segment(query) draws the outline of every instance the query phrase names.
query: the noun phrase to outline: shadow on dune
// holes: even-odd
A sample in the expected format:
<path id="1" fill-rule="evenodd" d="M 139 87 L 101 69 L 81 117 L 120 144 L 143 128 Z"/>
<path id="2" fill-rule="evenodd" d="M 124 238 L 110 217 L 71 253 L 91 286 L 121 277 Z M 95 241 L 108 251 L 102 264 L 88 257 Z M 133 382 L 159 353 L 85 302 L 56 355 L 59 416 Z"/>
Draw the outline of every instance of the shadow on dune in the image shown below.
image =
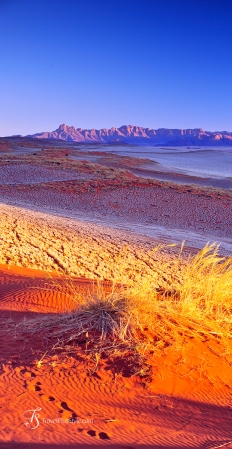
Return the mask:
<path id="1" fill-rule="evenodd" d="M 76 287 L 81 294 L 93 295 L 98 294 L 98 290 L 110 291 L 112 283 L 108 281 L 101 281 L 100 284 L 95 280 L 84 278 L 67 279 L 63 276 L 43 277 L 35 278 L 16 273 L 13 277 L 11 272 L 3 272 L 3 278 L 0 285 L 0 363 L 5 364 L 10 363 L 13 368 L 27 364 L 33 365 L 37 356 L 50 349 L 51 343 L 49 343 L 45 332 L 34 333 L 32 332 L 30 336 L 24 332 L 24 327 L 19 325 L 34 319 L 40 320 L 40 319 L 51 316 L 55 317 L 63 313 L 72 311 L 77 306 L 75 298 L 72 300 L 73 291 Z"/>
<path id="2" fill-rule="evenodd" d="M 65 275 L 48 274 L 47 276 L 33 277 L 34 270 L 28 270 L 27 275 L 2 271 L 0 270 L 0 319 L 3 311 L 22 312 L 26 314 L 30 312 L 51 314 L 64 312 L 72 309 L 76 306 L 75 299 L 75 291 L 87 294 L 96 294 L 99 288 L 107 292 L 112 284 L 110 281 L 98 281 L 86 278 L 77 278 L 65 277 Z M 39 271 L 34 273 L 39 273 Z"/>
<path id="3" fill-rule="evenodd" d="M 108 445 L 102 444 L 97 445 L 89 444 L 80 444 L 76 443 L 72 445 L 56 444 L 37 443 L 21 442 L 23 443 L 12 442 L 0 443 L 0 449 L 64 449 L 68 448 L 87 449 L 99 449 L 99 447 L 103 447 L 106 449 L 192 449 L 196 448 L 205 449 L 214 449 L 222 447 L 231 448 L 230 439 L 226 440 L 220 440 L 208 442 L 200 445 L 192 443 L 191 445 L 161 445 L 157 444 L 147 445 L 135 444 L 137 443 L 129 444 L 112 444 Z"/>

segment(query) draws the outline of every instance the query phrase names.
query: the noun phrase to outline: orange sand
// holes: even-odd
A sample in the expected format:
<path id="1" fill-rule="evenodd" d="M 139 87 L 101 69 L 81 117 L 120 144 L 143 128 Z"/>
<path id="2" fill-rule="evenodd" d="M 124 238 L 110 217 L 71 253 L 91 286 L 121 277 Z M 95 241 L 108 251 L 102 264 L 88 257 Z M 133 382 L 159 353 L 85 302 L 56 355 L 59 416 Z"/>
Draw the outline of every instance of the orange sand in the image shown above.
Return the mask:
<path id="1" fill-rule="evenodd" d="M 183 364 L 178 361 L 170 346 L 157 361 L 153 369 L 153 381 L 130 375 L 123 368 L 128 362 L 121 360 L 117 361 L 105 360 L 100 362 L 95 372 L 88 371 L 86 361 L 82 356 L 66 358 L 60 365 L 55 355 L 52 363 L 38 365 L 39 355 L 46 351 L 46 342 L 41 334 L 37 339 L 28 338 L 20 339 L 13 333 L 4 335 L 4 331 L 12 320 L 16 323 L 21 320 L 35 315 L 47 313 L 57 313 L 67 309 L 71 305 L 65 295 L 58 298 L 57 293 L 47 289 L 47 285 L 50 281 L 45 273 L 29 269 L 1 266 L 0 271 L 1 296 L 0 307 L 1 345 L 1 372 L 0 376 L 1 400 L 0 448 L 64 448 L 68 446 L 80 448 L 92 448 L 100 446 L 111 448 L 203 448 L 207 449 L 219 447 L 225 444 L 227 448 L 232 447 L 231 398 L 231 388 L 232 374 L 230 364 L 220 359 L 220 348 L 214 347 L 210 341 L 200 342 L 190 340 L 183 350 Z M 66 420 L 72 417 L 80 422 L 70 423 L 45 421 L 60 419 Z M 30 421 L 31 412 L 27 412 L 23 418 L 23 412 L 36 409 L 40 416 Z M 78 280 L 85 288 L 89 288 L 91 281 Z M 196 364 L 194 369 L 189 373 L 189 362 Z"/>
<path id="2" fill-rule="evenodd" d="M 62 142 L 32 141 L 24 142 L 14 139 L 0 143 L 2 181 L 0 190 L 1 200 L 17 206 L 0 205 L 1 250 L 0 265 L 0 407 L 1 411 L 0 434 L 0 449 L 31 449 L 64 447 L 93 448 L 101 446 L 108 448 L 140 449 L 145 448 L 168 449 L 200 448 L 205 449 L 232 448 L 231 396 L 232 386 L 232 374 L 231 365 L 225 356 L 221 357 L 220 344 L 207 340 L 189 339 L 176 353 L 170 345 L 153 359 L 151 373 L 146 378 L 130 374 L 127 359 L 104 359 L 98 363 L 84 355 L 80 345 L 77 354 L 46 359 L 47 342 L 46 333 L 34 336 L 19 335 L 15 325 L 25 319 L 64 312 L 74 306 L 69 298 L 50 287 L 52 282 L 45 271 L 65 271 L 78 277 L 75 282 L 87 291 L 93 287 L 93 279 L 112 279 L 115 266 L 125 263 L 127 271 L 138 276 L 142 273 L 148 278 L 157 275 L 155 288 L 162 289 L 166 284 L 166 278 L 172 274 L 172 263 L 167 263 L 165 250 L 158 256 L 152 251 L 157 242 L 152 238 L 93 224 L 97 218 L 98 223 L 131 221 L 137 225 L 158 225 L 175 229 L 198 232 L 206 239 L 230 237 L 232 212 L 231 193 L 188 186 L 177 186 L 135 177 L 133 173 L 143 175 L 139 160 L 132 158 L 106 157 L 101 154 L 94 164 L 84 161 L 72 161 L 68 157 L 74 150 Z M 84 214 L 89 220 L 89 224 L 30 210 L 37 208 L 54 214 L 56 209 L 69 216 L 69 212 Z M 33 410 L 40 415 L 31 419 Z M 20 204 L 29 208 L 19 209 Z M 67 422 L 71 417 L 75 422 Z M 123 168 L 132 172 L 118 170 Z M 85 157 L 79 150 L 79 156 Z"/>

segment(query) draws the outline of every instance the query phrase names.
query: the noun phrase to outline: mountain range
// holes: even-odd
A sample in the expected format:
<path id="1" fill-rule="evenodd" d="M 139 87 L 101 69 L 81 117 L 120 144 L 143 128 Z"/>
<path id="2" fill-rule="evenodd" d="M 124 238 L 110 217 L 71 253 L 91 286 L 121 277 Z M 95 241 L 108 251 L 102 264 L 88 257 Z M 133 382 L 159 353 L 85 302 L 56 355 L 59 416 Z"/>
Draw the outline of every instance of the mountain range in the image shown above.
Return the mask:
<path id="1" fill-rule="evenodd" d="M 216 132 L 205 131 L 201 128 L 193 129 L 168 129 L 164 128 L 154 129 L 130 125 L 125 125 L 118 128 L 102 129 L 88 129 L 76 128 L 73 126 L 67 126 L 66 124 L 62 124 L 55 130 L 51 132 L 47 132 L 37 133 L 26 137 L 45 139 L 59 139 L 70 142 L 91 143 L 125 144 L 146 145 L 184 146 L 188 145 L 193 146 L 203 146 L 207 145 L 214 146 L 232 146 L 232 132 L 222 131 L 214 131 Z"/>

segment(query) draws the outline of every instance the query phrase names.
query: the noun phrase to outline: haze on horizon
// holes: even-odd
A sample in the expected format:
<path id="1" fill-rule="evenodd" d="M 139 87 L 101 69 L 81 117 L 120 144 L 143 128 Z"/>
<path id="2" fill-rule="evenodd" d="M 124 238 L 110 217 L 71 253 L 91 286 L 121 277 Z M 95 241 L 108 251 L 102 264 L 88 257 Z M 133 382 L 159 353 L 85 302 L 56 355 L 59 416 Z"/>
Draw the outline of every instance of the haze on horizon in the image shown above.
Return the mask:
<path id="1" fill-rule="evenodd" d="M 1 31 L 0 76 L 1 90 L 0 135 L 29 134 L 54 130 L 62 123 L 86 129 L 118 127 L 131 124 L 152 128 L 203 128 L 208 131 L 232 131 L 232 62 L 230 56 L 232 44 L 231 22 L 232 18 L 232 2 L 224 0 L 211 2 L 199 0 L 136 0 L 110 0 L 65 0 L 39 0 L 0 0 Z"/>

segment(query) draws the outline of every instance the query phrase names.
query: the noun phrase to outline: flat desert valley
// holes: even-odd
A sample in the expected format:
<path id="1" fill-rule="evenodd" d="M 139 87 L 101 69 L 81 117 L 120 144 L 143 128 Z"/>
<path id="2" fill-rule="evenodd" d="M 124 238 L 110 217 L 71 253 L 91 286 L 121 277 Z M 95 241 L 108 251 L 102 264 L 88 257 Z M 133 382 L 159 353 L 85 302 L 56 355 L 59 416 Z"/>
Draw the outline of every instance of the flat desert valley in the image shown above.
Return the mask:
<path id="1" fill-rule="evenodd" d="M 100 447 L 132 449 L 153 448 L 168 449 L 232 447 L 232 358 L 231 354 L 232 246 L 232 190 L 225 185 L 203 185 L 201 180 L 178 173 L 161 173 L 154 162 L 147 159 L 106 153 L 101 145 L 83 145 L 43 139 L 1 138 L 0 143 L 0 282 L 1 286 L 0 305 L 1 358 L 0 367 L 1 401 L 0 449 L 22 448 L 29 449 L 65 447 L 90 448 Z"/>

